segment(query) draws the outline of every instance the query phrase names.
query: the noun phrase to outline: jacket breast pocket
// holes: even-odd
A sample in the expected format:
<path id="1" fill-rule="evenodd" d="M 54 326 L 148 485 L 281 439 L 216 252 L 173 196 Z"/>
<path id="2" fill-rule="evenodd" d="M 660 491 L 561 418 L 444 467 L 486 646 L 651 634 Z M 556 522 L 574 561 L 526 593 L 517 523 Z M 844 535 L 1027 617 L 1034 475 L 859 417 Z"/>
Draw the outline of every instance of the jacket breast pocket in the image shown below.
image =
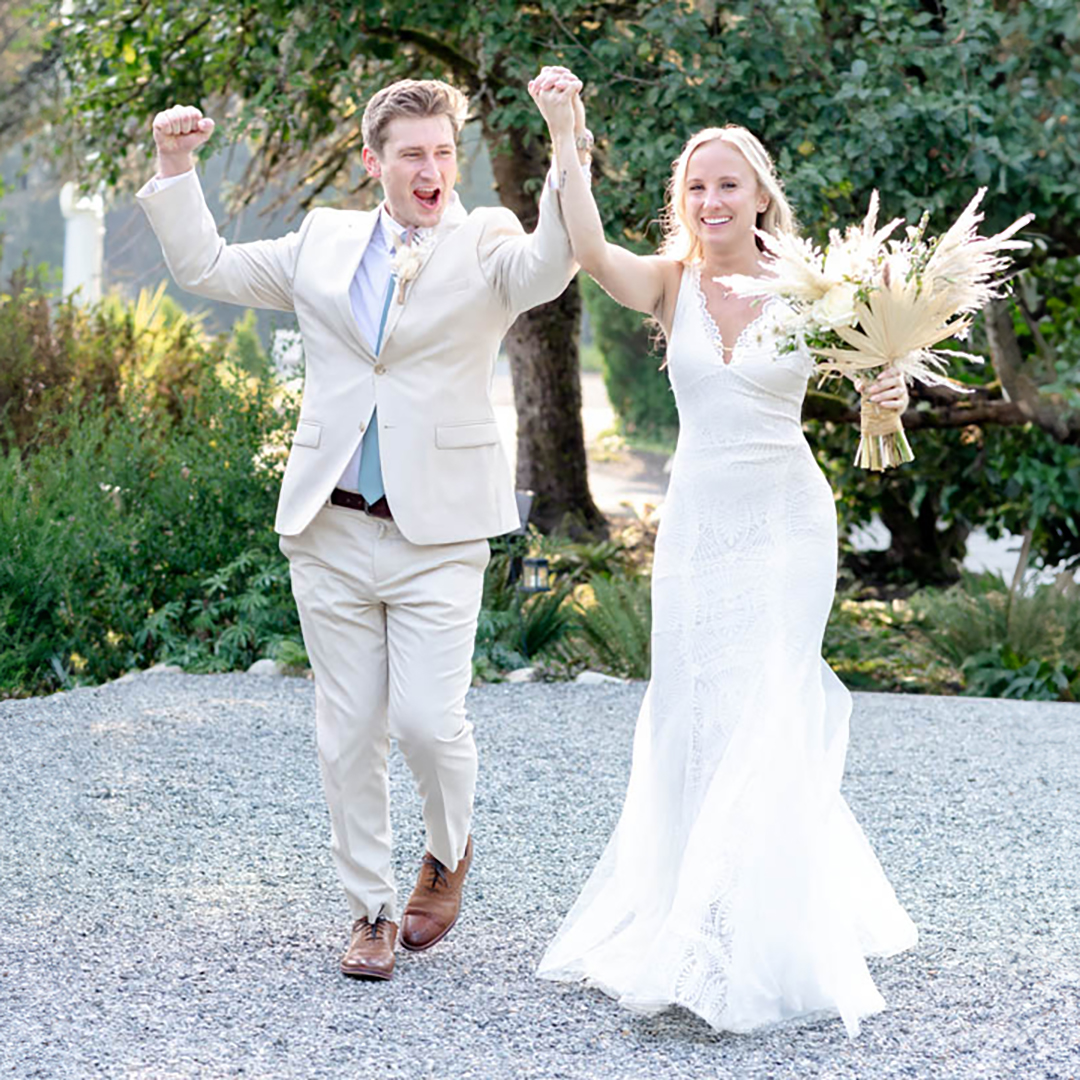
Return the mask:
<path id="1" fill-rule="evenodd" d="M 497 421 L 490 420 L 437 425 L 435 429 L 435 443 L 439 449 L 458 449 L 483 446 L 497 443 L 499 438 Z"/>
<path id="2" fill-rule="evenodd" d="M 319 447 L 321 440 L 322 424 L 318 422 L 309 420 L 300 420 L 292 440 L 294 446 L 313 448 Z"/>

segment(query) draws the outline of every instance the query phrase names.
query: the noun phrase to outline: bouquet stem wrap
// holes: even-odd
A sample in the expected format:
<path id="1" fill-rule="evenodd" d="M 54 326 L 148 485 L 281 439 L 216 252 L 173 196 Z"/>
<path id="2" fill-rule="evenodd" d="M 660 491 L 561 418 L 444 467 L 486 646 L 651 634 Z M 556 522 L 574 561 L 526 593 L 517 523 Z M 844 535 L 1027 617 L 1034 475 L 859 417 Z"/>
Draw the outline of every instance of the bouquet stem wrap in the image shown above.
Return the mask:
<path id="1" fill-rule="evenodd" d="M 856 467 L 878 472 L 913 460 L 914 456 L 907 439 L 899 411 L 882 408 L 865 396 L 861 398 L 861 436 L 855 460 Z"/>

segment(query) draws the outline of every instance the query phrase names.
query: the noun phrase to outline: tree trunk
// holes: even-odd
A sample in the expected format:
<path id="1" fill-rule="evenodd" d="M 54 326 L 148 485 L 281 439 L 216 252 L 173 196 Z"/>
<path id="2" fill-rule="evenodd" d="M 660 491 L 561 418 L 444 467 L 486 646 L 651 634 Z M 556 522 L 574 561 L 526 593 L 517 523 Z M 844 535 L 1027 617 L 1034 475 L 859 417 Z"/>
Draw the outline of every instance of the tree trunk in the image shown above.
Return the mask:
<path id="1" fill-rule="evenodd" d="M 516 487 L 536 492 L 530 520 L 544 533 L 559 532 L 578 540 L 606 537 L 607 521 L 596 506 L 589 491 L 582 419 L 582 402 L 578 348 L 581 307 L 580 293 L 576 279 L 557 300 L 521 314 L 508 333 L 505 343 L 510 360 L 518 421 Z M 527 230 L 534 229 L 538 215 L 535 189 L 526 193 L 526 184 L 547 175 L 547 150 L 518 133 L 493 132 L 484 126 L 501 203 L 514 212 Z"/>
<path id="2" fill-rule="evenodd" d="M 957 521 L 942 531 L 938 526 L 940 500 L 934 493 L 928 493 L 921 502 L 917 516 L 913 516 L 907 500 L 897 497 L 887 488 L 882 492 L 881 519 L 891 533 L 891 545 L 885 554 L 887 562 L 894 567 L 908 571 L 916 581 L 927 584 L 949 584 L 959 579 L 961 563 L 966 553 L 966 541 L 971 528 Z"/>

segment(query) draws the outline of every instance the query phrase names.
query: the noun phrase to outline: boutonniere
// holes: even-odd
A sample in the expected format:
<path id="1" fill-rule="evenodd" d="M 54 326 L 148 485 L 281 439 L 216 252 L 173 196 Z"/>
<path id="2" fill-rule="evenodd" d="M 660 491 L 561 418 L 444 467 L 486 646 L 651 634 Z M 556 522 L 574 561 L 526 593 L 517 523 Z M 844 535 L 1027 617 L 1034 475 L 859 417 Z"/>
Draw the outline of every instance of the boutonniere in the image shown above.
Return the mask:
<path id="1" fill-rule="evenodd" d="M 391 268 L 393 276 L 398 283 L 397 302 L 404 303 L 406 285 L 415 278 L 423 264 L 426 255 L 434 239 L 433 233 L 421 239 L 413 236 L 411 243 L 407 242 L 396 248 L 391 258 Z"/>

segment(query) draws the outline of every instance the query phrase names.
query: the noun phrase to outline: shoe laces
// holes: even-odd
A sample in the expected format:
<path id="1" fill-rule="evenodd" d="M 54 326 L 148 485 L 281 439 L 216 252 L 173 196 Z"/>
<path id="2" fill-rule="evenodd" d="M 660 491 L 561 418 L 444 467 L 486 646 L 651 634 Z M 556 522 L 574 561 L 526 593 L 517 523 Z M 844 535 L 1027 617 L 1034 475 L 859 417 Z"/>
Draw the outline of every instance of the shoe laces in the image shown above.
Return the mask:
<path id="1" fill-rule="evenodd" d="M 432 855 L 430 853 L 426 853 L 423 860 L 423 866 L 431 872 L 431 878 L 428 888 L 434 891 L 441 884 L 446 887 L 449 887 L 448 871 L 445 865 Z"/>
<path id="2" fill-rule="evenodd" d="M 368 939 L 372 941 L 380 940 L 383 935 L 384 929 L 389 920 L 379 914 L 373 922 L 364 917 L 360 928 L 361 932 L 366 933 Z"/>

